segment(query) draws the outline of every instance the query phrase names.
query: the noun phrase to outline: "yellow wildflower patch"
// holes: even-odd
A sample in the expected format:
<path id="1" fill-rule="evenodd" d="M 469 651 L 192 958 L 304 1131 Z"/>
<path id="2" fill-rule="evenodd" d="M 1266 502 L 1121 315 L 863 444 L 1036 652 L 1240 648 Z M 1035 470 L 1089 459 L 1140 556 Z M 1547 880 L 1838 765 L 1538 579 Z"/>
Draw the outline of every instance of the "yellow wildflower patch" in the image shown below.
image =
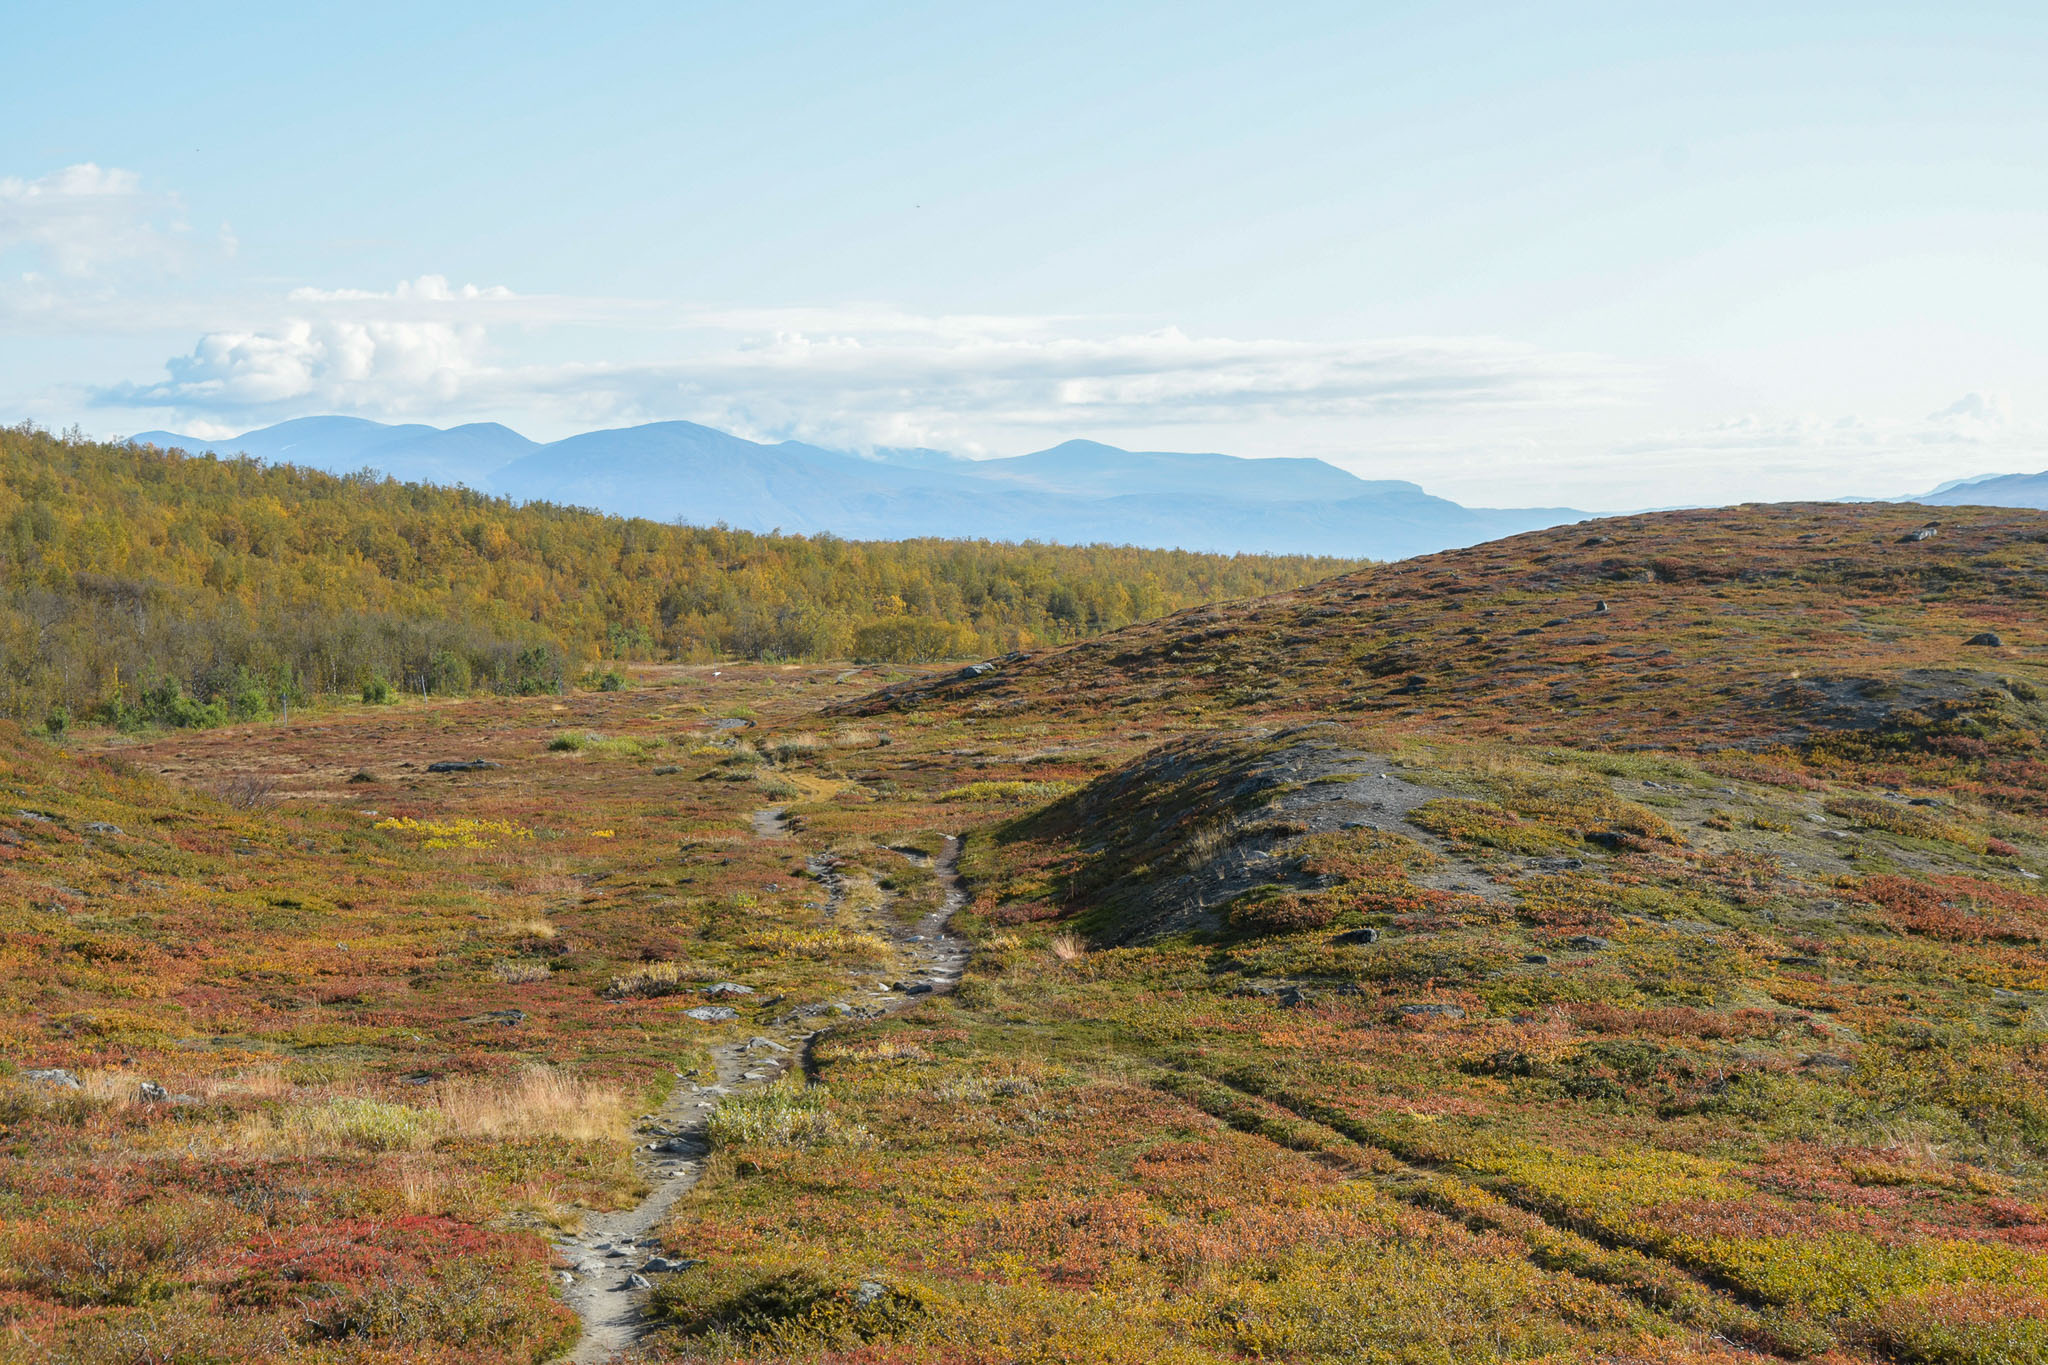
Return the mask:
<path id="1" fill-rule="evenodd" d="M 378 821 L 372 828 L 424 835 L 423 848 L 431 850 L 450 849 L 484 850 L 496 847 L 500 840 L 516 841 L 533 838 L 533 830 L 508 821 L 483 819 L 423 820 L 407 817 L 388 817 Z"/>

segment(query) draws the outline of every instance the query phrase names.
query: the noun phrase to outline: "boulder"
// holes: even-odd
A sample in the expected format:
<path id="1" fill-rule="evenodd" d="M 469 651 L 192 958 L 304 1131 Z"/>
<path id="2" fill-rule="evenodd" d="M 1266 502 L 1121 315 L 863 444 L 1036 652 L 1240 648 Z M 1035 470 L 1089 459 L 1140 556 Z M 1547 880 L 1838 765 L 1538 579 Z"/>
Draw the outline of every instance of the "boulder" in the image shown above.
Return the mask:
<path id="1" fill-rule="evenodd" d="M 426 771 L 430 773 L 446 773 L 480 771 L 500 768 L 500 763 L 477 759 L 456 761 L 439 761 L 429 764 Z"/>
<path id="2" fill-rule="evenodd" d="M 738 1011 L 730 1006 L 717 1005 L 695 1007 L 684 1012 L 687 1017 L 702 1022 L 723 1022 L 737 1018 Z"/>
<path id="3" fill-rule="evenodd" d="M 1348 945 L 1376 944 L 1382 937 L 1381 930 L 1373 927 L 1364 927 L 1339 934 L 1331 940 L 1333 944 Z"/>
<path id="4" fill-rule="evenodd" d="M 1938 533 L 1938 528 L 1934 526 L 1925 526 L 1909 532 L 1899 538 L 1899 543 L 1919 543 L 1934 539 Z"/>
<path id="5" fill-rule="evenodd" d="M 640 1273 L 646 1275 L 676 1273 L 698 1263 L 692 1260 L 677 1260 L 658 1255 L 651 1257 L 639 1267 Z"/>
<path id="6" fill-rule="evenodd" d="M 1465 1017 L 1465 1012 L 1459 1007 L 1443 1003 L 1427 1002 L 1406 1004 L 1395 1007 L 1393 1014 L 1399 1017 L 1409 1019 L 1422 1019 L 1439 1018 L 1449 1020 L 1457 1020 Z"/>
<path id="7" fill-rule="evenodd" d="M 726 981 L 716 983 L 704 989 L 703 994 L 710 999 L 722 999 L 742 997 L 755 994 L 754 988 L 738 983 Z"/>
<path id="8" fill-rule="evenodd" d="M 71 1070 L 59 1068 L 27 1070 L 19 1074 L 22 1080 L 32 1083 L 67 1089 L 81 1089 L 83 1084 Z"/>
<path id="9" fill-rule="evenodd" d="M 2002 647 L 2004 643 L 2001 636 L 1994 632 L 1986 631 L 1970 637 L 1965 643 L 1970 646 L 1991 647 Z"/>
<path id="10" fill-rule="evenodd" d="M 1607 949 L 1610 945 L 1606 938 L 1593 935 L 1577 935 L 1568 939 L 1566 946 L 1575 951 L 1586 952 L 1593 952 Z"/>

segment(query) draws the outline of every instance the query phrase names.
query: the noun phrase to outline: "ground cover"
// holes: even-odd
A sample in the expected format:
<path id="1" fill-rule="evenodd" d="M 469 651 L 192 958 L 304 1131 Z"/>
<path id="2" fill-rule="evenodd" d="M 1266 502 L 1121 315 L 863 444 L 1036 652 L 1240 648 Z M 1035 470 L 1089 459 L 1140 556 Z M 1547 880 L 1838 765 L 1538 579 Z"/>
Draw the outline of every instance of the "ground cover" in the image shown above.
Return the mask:
<path id="1" fill-rule="evenodd" d="M 236 1358 L 225 1342 L 310 1358 L 542 1359 L 574 1333 L 548 1288 L 576 1219 L 641 1197 L 634 1118 L 710 1075 L 711 1055 L 808 1008 L 824 1031 L 778 1081 L 711 1109 L 701 1175 L 658 1224 L 644 1357 L 741 1361 L 1710 1360 L 2001 1362 L 2048 1359 L 2048 975 L 2039 518 L 1949 509 L 1931 538 L 1917 510 L 1767 508 L 1635 518 L 1526 536 L 1120 632 L 1093 644 L 905 681 L 837 668 L 640 669 L 626 691 L 330 711 L 299 724 L 95 743 L 84 760 L 10 738 L 7 799 L 49 819 L 0 820 L 0 879 L 21 913 L 4 1015 L 7 1236 L 6 1313 L 14 1346 L 81 1360 Z M 973 957 L 958 988 L 880 1015 L 943 888 L 935 860 L 962 831 Z M 89 1241 L 91 1218 L 120 1230 L 125 1279 L 62 1270 L 46 1249 Z M 74 1068 L 79 1092 L 21 1080 L 35 1066 Z M 687 1019 L 729 980 L 733 1020 Z M 203 1102 L 145 1102 L 145 1076 Z M 502 766 L 433 774 L 449 758 Z"/>

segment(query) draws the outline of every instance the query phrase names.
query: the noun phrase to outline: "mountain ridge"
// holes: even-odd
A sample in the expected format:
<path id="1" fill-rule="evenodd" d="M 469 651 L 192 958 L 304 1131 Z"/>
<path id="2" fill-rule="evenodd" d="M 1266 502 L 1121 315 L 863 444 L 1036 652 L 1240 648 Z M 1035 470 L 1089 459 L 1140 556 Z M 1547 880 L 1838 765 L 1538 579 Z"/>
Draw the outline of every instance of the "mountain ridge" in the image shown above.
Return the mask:
<path id="1" fill-rule="evenodd" d="M 343 473 L 369 468 L 400 480 L 461 485 L 521 501 L 544 501 L 654 519 L 862 539 L 961 537 L 1064 543 L 1115 543 L 1219 553 L 1322 553 L 1393 560 L 1582 519 L 1587 514 L 1570 508 L 1468 508 L 1402 480 L 1365 480 L 1322 460 L 1127 450 L 1081 439 L 1018 456 L 977 461 L 929 449 L 882 450 L 867 456 L 796 441 L 762 444 L 701 424 L 678 421 L 596 430 L 541 444 L 494 422 L 443 429 L 415 424 L 391 426 L 351 417 L 309 417 L 215 441 L 153 430 L 129 438 L 131 443 L 261 458 Z"/>

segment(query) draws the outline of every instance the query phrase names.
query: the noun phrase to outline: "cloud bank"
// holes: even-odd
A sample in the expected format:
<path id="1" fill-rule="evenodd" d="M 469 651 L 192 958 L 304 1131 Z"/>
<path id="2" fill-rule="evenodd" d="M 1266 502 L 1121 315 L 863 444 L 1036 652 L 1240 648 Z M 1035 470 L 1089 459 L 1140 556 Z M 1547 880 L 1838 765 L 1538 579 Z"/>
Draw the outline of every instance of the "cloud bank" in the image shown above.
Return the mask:
<path id="1" fill-rule="evenodd" d="M 971 453 L 1013 453 L 1081 435 L 1137 446 L 1319 456 L 1368 476 L 1412 478 L 1469 503 L 1566 503 L 1599 509 L 1687 502 L 1913 492 L 1947 478 L 2048 465 L 2048 440 L 2003 393 L 1973 391 L 1918 417 L 1776 413 L 1674 419 L 1669 374 L 1610 355 L 1542 347 L 1502 336 L 1394 336 L 1329 340 L 1214 334 L 1152 320 L 975 312 L 921 313 L 881 304 L 739 307 L 537 293 L 430 272 L 386 286 L 262 280 L 231 270 L 232 235 L 214 241 L 191 232 L 176 196 L 150 190 L 134 172 L 84 162 L 34 179 L 0 178 L 0 316 L 17 340 L 49 336 L 168 357 L 65 390 L 76 405 L 127 431 L 153 425 L 212 436 L 327 411 L 432 423 L 501 419 L 543 438 L 592 427 L 686 418 L 759 439 L 796 438 L 844 447 L 931 446 Z"/>

